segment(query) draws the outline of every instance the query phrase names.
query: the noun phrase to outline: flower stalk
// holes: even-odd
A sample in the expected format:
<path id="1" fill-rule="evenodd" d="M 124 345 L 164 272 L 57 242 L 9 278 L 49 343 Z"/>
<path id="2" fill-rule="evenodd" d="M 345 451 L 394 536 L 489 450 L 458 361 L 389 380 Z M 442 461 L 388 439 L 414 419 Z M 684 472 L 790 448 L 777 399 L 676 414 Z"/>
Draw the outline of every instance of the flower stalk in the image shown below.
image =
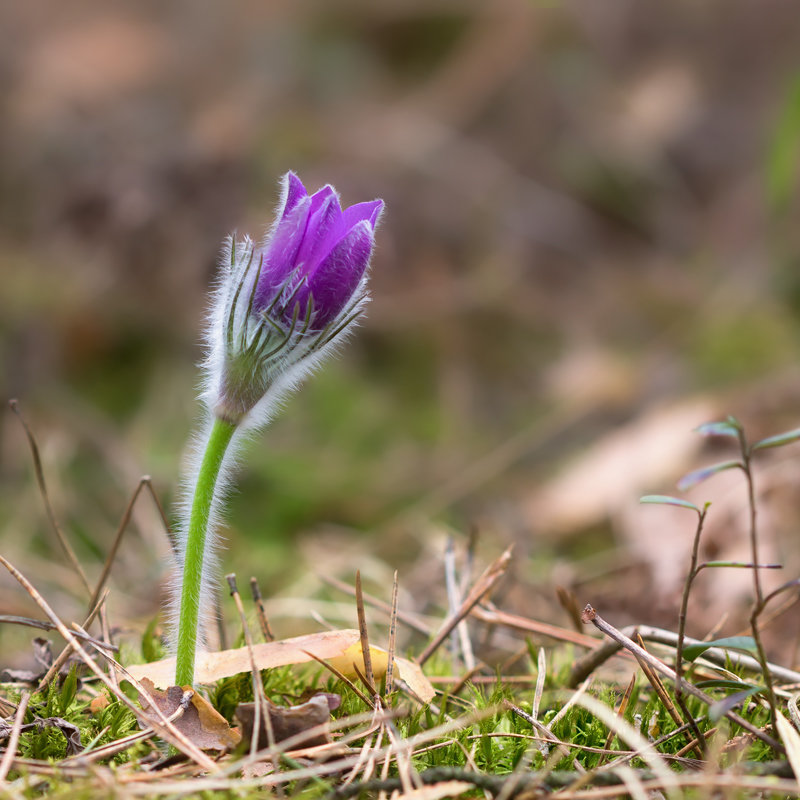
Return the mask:
<path id="1" fill-rule="evenodd" d="M 206 354 L 202 397 L 208 413 L 208 432 L 196 448 L 185 482 L 178 571 L 181 578 L 173 593 L 177 685 L 193 685 L 196 652 L 203 643 L 202 620 L 208 619 L 217 543 L 216 529 L 236 446 L 244 432 L 256 430 L 269 422 L 282 400 L 344 340 L 368 303 L 367 271 L 374 244 L 374 232 L 384 204 L 380 199 L 341 209 L 337 193 L 329 185 L 310 195 L 293 172 L 283 178 L 283 196 L 273 229 L 259 246 L 248 237 L 228 240 L 206 330 Z"/>
<path id="2" fill-rule="evenodd" d="M 186 537 L 176 652 L 176 684 L 180 686 L 193 684 L 203 574 L 206 557 L 206 542 L 218 481 L 226 453 L 236 430 L 236 426 L 218 417 L 213 422 L 205 452 L 199 469 Z"/>

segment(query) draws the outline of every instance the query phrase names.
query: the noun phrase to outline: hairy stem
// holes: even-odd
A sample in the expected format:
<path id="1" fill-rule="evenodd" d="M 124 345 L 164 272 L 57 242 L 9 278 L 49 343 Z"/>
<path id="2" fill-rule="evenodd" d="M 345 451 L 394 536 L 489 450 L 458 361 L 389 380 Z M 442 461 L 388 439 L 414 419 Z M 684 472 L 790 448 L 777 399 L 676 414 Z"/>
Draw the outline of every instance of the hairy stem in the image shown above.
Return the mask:
<path id="1" fill-rule="evenodd" d="M 226 452 L 237 426 L 216 417 L 213 423 L 200 467 L 192 501 L 185 546 L 177 641 L 176 684 L 180 686 L 193 684 L 202 580 L 209 524 L 215 492 Z"/>

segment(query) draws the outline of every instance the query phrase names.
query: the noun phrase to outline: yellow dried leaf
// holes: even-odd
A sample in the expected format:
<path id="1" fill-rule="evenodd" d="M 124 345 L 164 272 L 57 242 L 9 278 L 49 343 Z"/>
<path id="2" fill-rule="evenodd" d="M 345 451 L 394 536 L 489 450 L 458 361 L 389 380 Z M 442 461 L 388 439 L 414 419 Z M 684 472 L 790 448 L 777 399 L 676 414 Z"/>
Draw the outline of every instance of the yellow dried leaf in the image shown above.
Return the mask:
<path id="1" fill-rule="evenodd" d="M 363 674 L 363 659 L 361 651 L 359 631 L 350 629 L 326 631 L 279 641 L 253 645 L 253 653 L 257 668 L 261 670 L 313 661 L 309 653 L 333 664 L 349 677 L 355 677 L 354 663 Z M 195 670 L 195 682 L 201 684 L 210 684 L 224 678 L 251 670 L 250 656 L 246 647 L 198 655 Z M 434 696 L 434 690 L 418 665 L 406 659 L 396 657 L 395 664 L 396 675 L 424 702 L 429 702 Z M 161 661 L 130 666 L 128 670 L 132 676 L 140 680 L 146 677 L 156 686 L 163 688 L 174 684 L 175 657 Z M 379 680 L 386 674 L 387 654 L 382 648 L 370 647 L 374 676 Z"/>

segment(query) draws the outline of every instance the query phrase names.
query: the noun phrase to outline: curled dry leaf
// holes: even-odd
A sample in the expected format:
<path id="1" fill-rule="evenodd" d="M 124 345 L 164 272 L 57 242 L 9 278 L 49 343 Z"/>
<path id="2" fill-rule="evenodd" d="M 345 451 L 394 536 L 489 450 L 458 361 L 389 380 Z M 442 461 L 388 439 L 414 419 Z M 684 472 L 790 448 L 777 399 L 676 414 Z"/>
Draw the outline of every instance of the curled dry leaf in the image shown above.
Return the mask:
<path id="1" fill-rule="evenodd" d="M 236 746 L 241 739 L 240 734 L 230 726 L 225 718 L 215 710 L 207 700 L 195 692 L 182 716 L 173 721 L 173 725 L 201 750 L 211 750 L 226 751 Z M 155 704 L 165 716 L 169 717 L 178 710 L 184 695 L 184 687 L 170 686 L 163 692 L 156 689 L 151 680 L 144 678 L 140 681 L 152 698 Z M 144 711 L 152 720 L 154 726 L 159 726 L 159 718 L 153 711 L 144 695 L 140 695 L 139 700 Z"/>
<path id="2" fill-rule="evenodd" d="M 309 653 L 329 662 L 349 678 L 357 678 L 356 668 L 363 673 L 364 669 L 359 632 L 353 628 L 334 631 L 327 631 L 274 642 L 255 644 L 252 649 L 257 668 L 263 670 L 287 665 L 307 663 L 313 660 Z M 210 684 L 224 678 L 251 670 L 250 656 L 246 647 L 198 655 L 194 680 L 200 684 Z M 395 673 L 423 702 L 429 702 L 434 696 L 434 690 L 418 665 L 406 659 L 395 658 Z M 136 679 L 148 678 L 154 685 L 162 688 L 170 686 L 174 682 L 175 658 L 131 666 L 127 669 Z M 385 676 L 389 655 L 381 648 L 370 646 L 373 672 L 377 681 Z"/>
<path id="3" fill-rule="evenodd" d="M 275 742 L 280 742 L 299 735 L 313 728 L 324 726 L 321 730 L 297 742 L 297 747 L 308 747 L 326 744 L 331 742 L 328 726 L 331 712 L 342 702 L 338 695 L 320 693 L 301 704 L 287 707 L 275 705 L 267 699 L 266 703 Z M 235 714 L 236 719 L 241 725 L 242 737 L 248 742 L 252 740 L 255 721 L 255 702 L 238 704 Z M 265 721 L 261 718 L 257 741 L 265 744 L 270 740 Z"/>

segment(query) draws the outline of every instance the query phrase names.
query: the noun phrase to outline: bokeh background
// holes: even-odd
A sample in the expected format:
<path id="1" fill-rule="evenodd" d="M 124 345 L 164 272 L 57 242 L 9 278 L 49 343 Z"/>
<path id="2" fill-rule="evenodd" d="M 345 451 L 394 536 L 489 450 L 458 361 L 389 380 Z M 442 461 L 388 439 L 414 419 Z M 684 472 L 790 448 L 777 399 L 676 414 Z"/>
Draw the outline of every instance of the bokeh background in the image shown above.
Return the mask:
<path id="1" fill-rule="evenodd" d="M 208 0 L 131 3 L 35 0 L 0 5 L 0 396 L 15 397 L 38 438 L 54 510 L 91 576 L 95 578 L 138 477 L 149 473 L 167 509 L 172 504 L 184 447 L 194 423 L 200 329 L 221 241 L 234 228 L 257 236 L 270 225 L 280 175 L 294 168 L 310 188 L 333 182 L 347 204 L 380 196 L 388 203 L 374 258 L 370 315 L 342 356 L 310 381 L 244 458 L 228 519 L 225 570 L 259 577 L 279 636 L 315 628 L 312 613 L 338 626 L 354 624 L 352 601 L 325 586 L 320 575 L 351 581 L 358 567 L 372 591 L 387 600 L 393 569 L 400 571 L 401 603 L 407 610 L 440 614 L 445 601 L 441 554 L 450 535 L 463 573 L 469 541 L 474 544 L 473 574 L 512 542 L 517 553 L 497 604 L 569 627 L 570 615 L 555 599 L 558 586 L 619 624 L 640 620 L 672 627 L 694 521 L 686 511 L 637 506 L 641 493 L 667 492 L 683 472 L 730 454 L 724 442 L 702 442 L 692 427 L 734 413 L 756 438 L 800 425 L 800 293 L 797 177 L 800 127 L 800 16 L 793 0 L 683 2 L 483 0 L 339 0 L 218 3 Z M 80 617 L 86 600 L 47 523 L 20 423 L 6 411 L 0 419 L 0 547 L 70 619 Z M 134 634 L 157 614 L 170 547 L 151 503 L 140 502 L 112 573 L 111 618 Z M 800 575 L 800 446 L 766 454 L 757 474 L 765 559 L 786 565 L 770 585 Z M 703 554 L 747 560 L 743 482 L 729 472 L 688 495 L 713 504 Z M 750 592 L 747 572 L 708 572 L 698 585 L 688 625 L 692 634 L 739 630 Z M 794 661 L 800 616 L 789 595 L 772 628 L 773 653 Z M 0 575 L 0 607 L 35 616 L 31 602 Z"/>

